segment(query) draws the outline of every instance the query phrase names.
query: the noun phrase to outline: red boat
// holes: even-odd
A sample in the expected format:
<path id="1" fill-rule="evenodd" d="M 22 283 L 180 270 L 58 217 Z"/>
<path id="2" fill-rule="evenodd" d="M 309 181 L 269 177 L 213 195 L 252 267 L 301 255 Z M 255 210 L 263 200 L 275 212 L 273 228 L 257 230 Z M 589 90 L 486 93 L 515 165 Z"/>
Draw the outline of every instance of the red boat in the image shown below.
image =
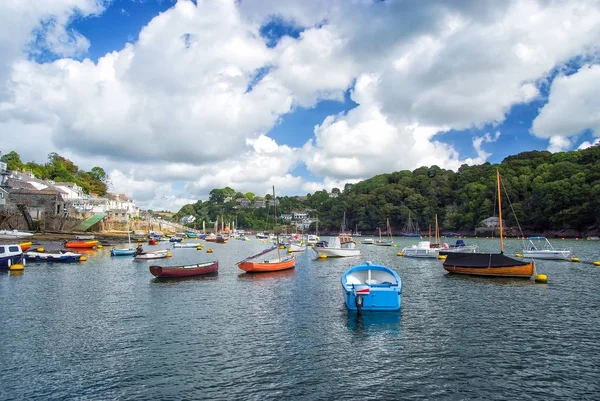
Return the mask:
<path id="1" fill-rule="evenodd" d="M 98 240 L 76 241 L 72 241 L 66 240 L 64 244 L 64 247 L 71 248 L 93 248 L 97 246 L 98 242 Z"/>
<path id="2" fill-rule="evenodd" d="M 174 266 L 160 266 L 156 265 L 148 267 L 150 271 L 156 278 L 163 278 L 186 277 L 214 273 L 218 273 L 218 261 L 207 262 L 198 264 Z"/>
<path id="3" fill-rule="evenodd" d="M 149 239 L 148 243 L 150 244 L 148 245 L 158 245 L 158 241 L 155 239 Z"/>

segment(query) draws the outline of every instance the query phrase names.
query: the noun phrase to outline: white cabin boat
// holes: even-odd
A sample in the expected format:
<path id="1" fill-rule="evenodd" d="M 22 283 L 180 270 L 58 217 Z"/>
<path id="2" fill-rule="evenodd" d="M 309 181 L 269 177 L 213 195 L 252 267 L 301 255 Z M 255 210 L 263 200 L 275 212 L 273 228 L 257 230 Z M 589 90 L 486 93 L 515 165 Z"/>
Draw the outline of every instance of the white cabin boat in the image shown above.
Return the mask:
<path id="1" fill-rule="evenodd" d="M 440 250 L 439 246 L 432 247 L 430 241 L 419 241 L 417 245 L 413 245 L 410 247 L 405 247 L 402 251 L 403 256 L 407 257 L 422 258 L 438 258 Z"/>
<path id="2" fill-rule="evenodd" d="M 321 241 L 315 245 L 312 249 L 318 256 L 323 255 L 330 257 L 346 257 L 359 256 L 361 252 L 360 253 L 360 249 L 356 248 L 356 242 L 345 242 L 343 245 L 340 241 L 339 237 L 333 237 L 330 242 L 325 241 Z"/>

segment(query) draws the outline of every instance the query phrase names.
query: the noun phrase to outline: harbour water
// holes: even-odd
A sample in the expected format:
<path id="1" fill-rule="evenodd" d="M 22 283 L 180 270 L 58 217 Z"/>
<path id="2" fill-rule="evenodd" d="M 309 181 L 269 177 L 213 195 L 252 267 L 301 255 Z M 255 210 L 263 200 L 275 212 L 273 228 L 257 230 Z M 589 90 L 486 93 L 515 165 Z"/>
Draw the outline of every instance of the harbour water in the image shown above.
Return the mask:
<path id="1" fill-rule="evenodd" d="M 461 399 L 512 400 L 598 400 L 600 387 L 600 268 L 584 262 L 600 260 L 600 241 L 553 241 L 554 247 L 570 247 L 582 263 L 537 261 L 537 272 L 548 274 L 548 284 L 535 284 L 532 280 L 479 278 L 448 275 L 437 260 L 416 260 L 396 256 L 403 246 L 416 243 L 417 239 L 395 238 L 398 248 L 361 245 L 362 257 L 318 260 L 311 249 L 299 254 L 296 269 L 284 272 L 251 275 L 240 271 L 234 263 L 267 246 L 254 238 L 250 242 L 231 240 L 226 244 L 206 244 L 204 250 L 172 249 L 172 258 L 140 262 L 128 257 L 110 257 L 110 248 L 86 252 L 87 262 L 66 265 L 28 263 L 23 274 L 0 273 L 0 342 L 1 400 L 252 400 Z M 345 310 L 339 278 L 346 269 L 367 259 L 395 268 L 404 281 L 401 313 L 379 313 L 358 315 Z M 174 265 L 219 259 L 220 268 L 217 276 L 163 281 L 155 280 L 148 270 L 150 264 Z M 499 250 L 497 240 L 466 239 L 479 244 L 482 250 Z M 513 255 L 522 249 L 522 241 L 508 240 L 505 253 Z"/>

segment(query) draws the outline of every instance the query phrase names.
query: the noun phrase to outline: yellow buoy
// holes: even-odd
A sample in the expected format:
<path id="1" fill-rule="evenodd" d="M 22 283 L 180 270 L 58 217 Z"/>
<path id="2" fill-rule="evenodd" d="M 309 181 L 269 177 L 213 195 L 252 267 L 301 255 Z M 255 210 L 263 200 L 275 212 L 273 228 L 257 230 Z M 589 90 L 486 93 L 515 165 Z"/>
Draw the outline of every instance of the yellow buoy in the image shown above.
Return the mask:
<path id="1" fill-rule="evenodd" d="M 285 249 L 285 246 L 284 245 L 280 245 L 279 248 L 280 249 Z"/>
<path id="2" fill-rule="evenodd" d="M 10 271 L 20 271 L 24 270 L 24 265 L 22 264 L 18 264 L 18 263 L 16 264 L 12 264 L 9 268 Z"/>
<path id="3" fill-rule="evenodd" d="M 546 283 L 547 281 L 547 275 L 543 274 L 537 274 L 534 279 L 536 283 Z"/>
<path id="4" fill-rule="evenodd" d="M 172 254 L 171 253 L 167 253 L 166 256 L 167 257 L 172 257 Z"/>
<path id="5" fill-rule="evenodd" d="M 397 256 L 403 256 L 403 252 L 399 252 L 398 251 Z"/>
<path id="6" fill-rule="evenodd" d="M 600 266 L 600 261 L 596 261 L 592 263 L 595 265 L 596 266 Z"/>
<path id="7" fill-rule="evenodd" d="M 101 249 L 104 247 L 101 245 L 97 245 L 97 249 Z"/>
<path id="8" fill-rule="evenodd" d="M 516 253 L 515 256 L 521 258 L 519 257 L 523 257 L 523 254 L 519 253 Z"/>
<path id="9" fill-rule="evenodd" d="M 213 250 L 211 249 L 207 249 L 207 251 L 205 252 L 209 253 L 213 253 Z"/>
<path id="10" fill-rule="evenodd" d="M 446 255 L 438 255 L 438 259 L 441 260 L 446 260 Z"/>
<path id="11" fill-rule="evenodd" d="M 197 246 L 196 250 L 197 249 L 198 250 L 202 250 L 202 246 Z"/>
<path id="12" fill-rule="evenodd" d="M 82 261 L 86 261 L 87 260 L 86 256 L 81 256 L 79 260 L 81 262 Z"/>
<path id="13" fill-rule="evenodd" d="M 572 262 L 579 262 L 579 258 L 575 257 L 574 257 L 569 260 Z"/>
<path id="14" fill-rule="evenodd" d="M 327 255 L 323 254 L 319 254 L 319 259 L 327 259 Z"/>
<path id="15" fill-rule="evenodd" d="M 288 253 L 292 253 L 292 249 L 290 247 L 287 251 Z"/>
<path id="16" fill-rule="evenodd" d="M 395 247 L 399 246 L 396 244 L 391 245 L 394 247 Z"/>
<path id="17" fill-rule="evenodd" d="M 45 252 L 45 249 L 42 247 L 38 248 L 35 250 L 38 252 Z"/>

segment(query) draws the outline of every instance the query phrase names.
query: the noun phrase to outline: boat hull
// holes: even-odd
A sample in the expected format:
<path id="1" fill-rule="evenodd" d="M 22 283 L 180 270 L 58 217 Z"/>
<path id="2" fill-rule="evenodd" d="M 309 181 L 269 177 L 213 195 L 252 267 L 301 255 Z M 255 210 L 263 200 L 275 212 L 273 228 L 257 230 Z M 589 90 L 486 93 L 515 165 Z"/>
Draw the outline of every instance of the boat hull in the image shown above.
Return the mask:
<path id="1" fill-rule="evenodd" d="M 157 259 L 166 258 L 170 251 L 166 250 L 159 250 L 161 251 L 146 252 L 148 253 L 139 254 L 134 257 L 135 260 L 146 260 Z"/>
<path id="2" fill-rule="evenodd" d="M 523 251 L 523 257 L 535 259 L 556 260 L 569 260 L 572 251 L 548 251 L 538 250 L 536 251 Z"/>
<path id="3" fill-rule="evenodd" d="M 387 266 L 379 265 L 375 265 L 369 262 L 352 267 L 343 274 L 341 280 L 342 288 L 342 292 L 346 306 L 349 311 L 397 311 L 401 309 L 402 280 L 398 274 Z"/>
<path id="4" fill-rule="evenodd" d="M 190 265 L 174 266 L 159 266 L 155 265 L 148 267 L 151 274 L 158 278 L 168 278 L 187 277 L 217 273 L 219 265 L 217 261 L 212 261 L 210 262 Z"/>
<path id="5" fill-rule="evenodd" d="M 360 256 L 361 252 L 360 249 L 352 248 L 345 248 L 323 247 L 312 247 L 313 251 L 319 256 L 322 254 L 328 257 L 349 257 Z"/>
<path id="6" fill-rule="evenodd" d="M 15 264 L 22 263 L 24 259 L 23 254 L 21 247 L 17 244 L 2 244 L 0 247 L 2 252 L 2 256 L 0 256 L 0 269 L 5 268 L 10 268 L 11 265 Z"/>
<path id="7" fill-rule="evenodd" d="M 29 262 L 36 262 L 59 263 L 73 263 L 81 261 L 82 254 L 77 253 L 60 251 L 56 252 L 30 252 L 32 251 L 24 253 L 24 258 Z"/>
<path id="8" fill-rule="evenodd" d="M 130 256 L 134 255 L 135 251 L 135 249 L 134 248 L 124 249 L 117 249 L 113 248 L 112 250 L 111 248 L 111 256 Z"/>
<path id="9" fill-rule="evenodd" d="M 22 232 L 17 230 L 0 230 L 0 239 L 9 240 L 13 240 L 27 238 L 32 237 L 34 234 L 26 232 Z"/>
<path id="10" fill-rule="evenodd" d="M 280 260 L 267 260 L 260 262 L 244 261 L 238 264 L 238 267 L 242 270 L 249 273 L 253 273 L 268 272 L 279 271 L 291 269 L 295 267 L 296 260 L 295 256 L 291 256 Z"/>
<path id="11" fill-rule="evenodd" d="M 446 259 L 443 264 L 443 268 L 450 273 L 471 275 L 484 276 L 501 277 L 532 278 L 534 271 L 534 261 L 521 261 L 510 258 L 502 254 L 484 254 L 480 253 L 476 254 L 468 253 L 455 253 L 453 254 L 448 254 Z"/>
<path id="12" fill-rule="evenodd" d="M 68 248 L 79 248 L 90 249 L 96 247 L 98 243 L 98 240 L 91 240 L 89 241 L 65 241 L 64 246 Z"/>

